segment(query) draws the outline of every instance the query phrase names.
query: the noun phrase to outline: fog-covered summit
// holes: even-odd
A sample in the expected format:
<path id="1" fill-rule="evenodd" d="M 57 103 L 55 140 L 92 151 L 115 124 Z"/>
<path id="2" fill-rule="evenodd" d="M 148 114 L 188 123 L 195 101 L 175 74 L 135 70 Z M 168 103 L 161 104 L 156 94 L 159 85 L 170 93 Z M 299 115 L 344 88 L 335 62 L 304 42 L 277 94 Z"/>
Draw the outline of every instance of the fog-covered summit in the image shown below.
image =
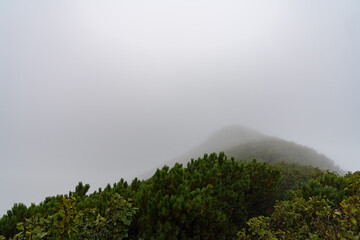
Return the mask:
<path id="1" fill-rule="evenodd" d="M 225 151 L 231 147 L 241 144 L 259 140 L 267 138 L 267 136 L 253 129 L 243 126 L 227 126 L 215 132 L 208 137 L 204 142 L 181 155 L 175 158 L 170 161 L 172 163 L 179 162 L 184 163 L 194 158 L 202 157 L 204 153 L 218 152 Z"/>
<path id="2" fill-rule="evenodd" d="M 227 155 L 233 157 L 237 160 L 241 160 L 258 159 L 256 160 L 272 163 L 284 162 L 291 163 L 295 163 L 303 165 L 308 165 L 319 168 L 325 170 L 335 171 L 340 174 L 344 174 L 346 172 L 338 166 L 330 159 L 325 155 L 318 152 L 312 148 L 278 138 L 273 137 L 269 137 L 257 141 L 244 143 L 234 146 L 230 148 L 225 151 Z"/>
<path id="3" fill-rule="evenodd" d="M 217 131 L 208 137 L 203 143 L 183 154 L 169 161 L 170 166 L 176 162 L 184 163 L 202 156 L 206 153 L 217 152 L 225 152 L 229 158 L 233 157 L 237 160 L 249 160 L 254 159 L 271 163 L 274 163 L 283 161 L 292 163 L 296 163 L 304 165 L 309 165 L 326 170 L 336 171 L 340 173 L 345 173 L 342 169 L 335 165 L 333 161 L 323 154 L 318 153 L 317 151 L 310 147 L 305 146 L 276 137 L 268 136 L 260 132 L 250 128 L 242 126 L 228 126 Z"/>
<path id="4" fill-rule="evenodd" d="M 229 146 L 233 146 L 239 144 L 255 141 L 268 138 L 269 137 L 253 129 L 247 127 L 241 126 L 229 126 L 221 129 L 212 134 L 204 143 L 199 146 L 203 148 L 215 151 L 225 151 Z"/>

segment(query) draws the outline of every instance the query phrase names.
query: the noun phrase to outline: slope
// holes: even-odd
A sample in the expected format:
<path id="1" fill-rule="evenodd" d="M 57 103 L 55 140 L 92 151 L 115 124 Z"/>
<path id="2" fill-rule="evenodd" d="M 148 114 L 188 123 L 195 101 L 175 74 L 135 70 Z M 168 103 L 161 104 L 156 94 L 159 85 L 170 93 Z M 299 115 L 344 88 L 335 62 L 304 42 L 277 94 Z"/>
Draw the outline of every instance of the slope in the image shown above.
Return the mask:
<path id="1" fill-rule="evenodd" d="M 205 153 L 220 152 L 230 148 L 231 147 L 246 143 L 263 140 L 269 137 L 253 129 L 241 126 L 229 126 L 221 129 L 217 131 L 213 134 L 204 142 L 196 147 L 181 155 L 172 159 L 167 163 L 171 165 L 177 162 L 181 163 L 185 163 L 191 160 L 192 158 L 197 159 L 198 157 L 202 157 Z"/>
<path id="2" fill-rule="evenodd" d="M 224 151 L 228 157 L 233 157 L 237 160 L 247 160 L 256 159 L 267 162 L 274 163 L 283 161 L 291 163 L 297 163 L 303 165 L 310 165 L 325 170 L 335 171 L 342 175 L 346 172 L 336 165 L 335 165 L 333 161 L 324 155 L 317 152 L 314 149 L 278 138 L 265 135 L 255 130 L 241 126 L 230 126 L 219 130 L 213 134 L 203 143 L 178 157 L 171 160 L 167 164 L 171 166 L 177 162 L 181 163 L 185 163 L 189 161 L 193 158 L 196 159 L 203 156 L 204 153 L 219 152 Z"/>

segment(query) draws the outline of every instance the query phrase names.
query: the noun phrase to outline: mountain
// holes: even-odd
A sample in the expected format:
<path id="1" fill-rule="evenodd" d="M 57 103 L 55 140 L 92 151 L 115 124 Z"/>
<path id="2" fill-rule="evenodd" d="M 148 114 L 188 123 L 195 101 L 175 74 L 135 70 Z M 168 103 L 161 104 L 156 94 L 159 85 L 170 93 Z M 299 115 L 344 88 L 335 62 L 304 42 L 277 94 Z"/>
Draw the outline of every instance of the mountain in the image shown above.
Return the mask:
<path id="1" fill-rule="evenodd" d="M 253 129 L 241 126 L 229 126 L 219 130 L 211 135 L 207 140 L 198 146 L 179 156 L 169 161 L 170 164 L 173 164 L 177 162 L 181 163 L 185 163 L 191 160 L 191 158 L 196 158 L 201 157 L 206 153 L 219 152 L 224 151 L 232 147 L 237 145 L 246 143 L 260 141 L 269 137 Z"/>
<path id="2" fill-rule="evenodd" d="M 330 159 L 310 148 L 277 138 L 264 135 L 252 129 L 241 127 L 227 127 L 213 134 L 202 144 L 185 154 L 180 158 L 186 165 L 176 164 L 171 168 L 165 165 L 143 181 L 136 178 L 129 185 L 124 179 L 88 195 L 89 185 L 80 183 L 68 194 L 48 197 L 38 205 L 34 204 L 28 207 L 22 203 L 14 204 L 13 208 L 0 218 L 0 239 L 39 239 L 45 237 L 49 239 L 91 239 L 162 239 L 236 239 L 259 239 L 280 234 L 279 239 L 285 233 L 292 237 L 296 231 L 301 233 L 301 239 L 308 239 L 310 235 L 322 234 L 319 240 L 335 232 L 330 228 L 341 229 L 343 236 L 354 236 L 348 234 L 352 229 L 354 234 L 359 232 L 356 219 L 360 219 L 359 210 L 353 203 L 359 200 L 359 177 L 357 173 L 341 176 L 335 173 L 323 171 L 310 165 L 341 172 Z M 225 151 L 229 157 L 234 156 L 238 161 L 226 157 L 224 153 L 215 153 L 207 154 L 189 162 L 188 156 L 195 157 L 203 152 Z M 335 225 L 328 221 L 329 212 L 334 213 L 330 216 L 344 225 Z M 289 225 L 293 232 L 285 232 Z M 291 224 L 294 219 L 302 224 Z M 279 233 L 278 226 L 285 228 Z M 270 222 L 277 222 L 275 228 Z M 251 231 L 256 231 L 250 235 L 245 235 Z M 259 161 L 250 161 L 256 157 Z M 295 190 L 289 195 L 289 190 Z M 271 162 L 266 164 L 260 161 Z"/>
<path id="3" fill-rule="evenodd" d="M 335 171 L 341 174 L 346 173 L 342 169 L 335 165 L 333 161 L 324 155 L 317 152 L 312 148 L 304 146 L 278 138 L 265 135 L 255 130 L 246 127 L 238 126 L 230 126 L 219 130 L 210 136 L 205 142 L 194 148 L 184 154 L 169 161 L 168 164 L 172 165 L 176 162 L 185 163 L 194 158 L 202 157 L 204 153 L 219 152 L 224 151 L 228 157 L 233 157 L 237 160 L 248 160 L 255 159 L 262 161 L 273 163 L 284 161 L 291 163 L 296 163 L 304 165 L 310 165 L 321 169 Z"/>
<path id="4" fill-rule="evenodd" d="M 341 174 L 346 173 L 342 169 L 335 165 L 334 162 L 324 155 L 317 152 L 314 149 L 281 139 L 272 137 L 269 138 L 247 143 L 240 144 L 232 147 L 224 151 L 226 154 L 233 157 L 238 160 L 244 160 L 255 159 L 266 162 L 273 163 L 284 161 L 290 163 L 295 163 L 303 165 L 310 165 L 321 169 L 335 171 Z"/>

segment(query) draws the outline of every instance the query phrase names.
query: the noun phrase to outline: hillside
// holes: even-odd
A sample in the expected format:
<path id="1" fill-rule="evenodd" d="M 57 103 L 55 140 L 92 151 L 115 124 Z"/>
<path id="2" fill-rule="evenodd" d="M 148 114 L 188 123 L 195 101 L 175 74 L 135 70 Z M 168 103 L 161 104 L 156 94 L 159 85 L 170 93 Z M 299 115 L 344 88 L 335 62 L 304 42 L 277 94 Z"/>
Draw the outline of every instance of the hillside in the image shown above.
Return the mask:
<path id="1" fill-rule="evenodd" d="M 291 163 L 296 163 L 304 165 L 310 165 L 325 170 L 336 171 L 341 174 L 345 174 L 345 171 L 335 165 L 333 161 L 324 155 L 319 153 L 311 148 L 304 146 L 278 138 L 265 135 L 255 130 L 240 126 L 230 126 L 219 130 L 210 136 L 205 142 L 194 148 L 184 154 L 169 161 L 168 164 L 172 165 L 177 162 L 181 163 L 185 163 L 194 158 L 202 157 L 204 153 L 213 152 L 219 152 L 224 151 L 228 157 L 233 157 L 237 160 L 247 160 L 256 159 L 258 160 L 272 163 L 284 161 Z"/>
<path id="2" fill-rule="evenodd" d="M 185 153 L 169 161 L 170 164 L 173 164 L 177 162 L 181 163 L 185 163 L 193 158 L 195 159 L 204 155 L 204 153 L 225 151 L 225 150 L 237 145 L 257 141 L 263 140 L 269 137 L 253 129 L 241 126 L 228 126 L 230 127 L 225 127 L 219 130 L 214 133 L 209 137 L 201 144 L 197 146 Z"/>
<path id="3" fill-rule="evenodd" d="M 291 163 L 297 163 L 303 165 L 310 165 L 321 169 L 335 171 L 341 174 L 346 173 L 342 169 L 335 165 L 334 162 L 324 155 L 317 152 L 314 149 L 291 142 L 283 140 L 278 138 L 269 137 L 258 141 L 240 144 L 232 147 L 225 151 L 228 156 L 233 156 L 236 160 L 241 160 L 258 159 L 256 160 L 272 163 L 284 161 Z"/>

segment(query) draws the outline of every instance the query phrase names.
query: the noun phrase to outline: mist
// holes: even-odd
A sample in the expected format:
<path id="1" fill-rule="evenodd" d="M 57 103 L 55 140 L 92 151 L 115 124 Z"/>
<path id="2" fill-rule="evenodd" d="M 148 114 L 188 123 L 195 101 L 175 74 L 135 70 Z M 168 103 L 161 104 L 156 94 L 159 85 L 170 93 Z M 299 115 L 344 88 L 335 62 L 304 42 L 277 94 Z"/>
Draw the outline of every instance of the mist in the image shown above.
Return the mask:
<path id="1" fill-rule="evenodd" d="M 355 0 L 337 1 L 328 0 L 310 1 L 159 1 L 129 1 L 0 1 L 0 187 L 0 214 L 11 208 L 14 202 L 38 203 L 47 196 L 66 193 L 80 181 L 91 184 L 91 191 L 124 178 L 129 181 L 198 145 L 218 129 L 231 125 L 241 125 L 253 128 L 267 135 L 276 136 L 311 147 L 326 155 L 345 170 L 356 171 L 360 169 L 360 124 L 360 27 L 360 2 Z"/>

